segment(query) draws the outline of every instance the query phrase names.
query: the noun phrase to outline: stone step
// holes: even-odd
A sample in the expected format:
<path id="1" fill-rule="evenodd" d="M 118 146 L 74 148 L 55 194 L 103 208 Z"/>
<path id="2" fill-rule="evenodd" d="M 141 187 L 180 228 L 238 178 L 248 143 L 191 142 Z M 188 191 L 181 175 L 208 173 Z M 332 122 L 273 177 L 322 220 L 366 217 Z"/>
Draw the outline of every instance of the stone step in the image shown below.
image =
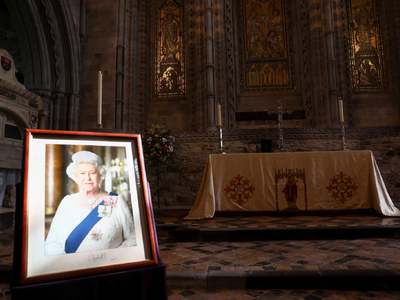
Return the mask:
<path id="1" fill-rule="evenodd" d="M 15 213 L 15 209 L 9 208 L 0 207 L 0 233 L 11 228 L 13 228 L 14 224 Z"/>
<path id="2" fill-rule="evenodd" d="M 162 242 L 159 244 L 162 261 L 166 265 L 168 286 L 173 289 L 277 289 L 298 289 L 389 290 L 398 290 L 400 277 L 400 259 L 397 254 L 400 249 L 400 239 L 381 239 L 333 240 L 291 240 L 232 242 L 182 242 L 166 243 Z"/>
<path id="3" fill-rule="evenodd" d="M 400 271 L 396 270 L 335 270 L 313 271 L 227 271 L 215 270 L 201 271 L 167 270 L 166 275 L 167 285 L 169 289 L 219 290 L 232 289 L 309 289 L 343 290 L 374 291 L 399 291 Z M 10 284 L 12 276 L 12 266 L 1 266 L 0 271 L 0 282 Z"/>
<path id="4" fill-rule="evenodd" d="M 167 285 L 169 289 L 194 289 L 209 290 L 244 289 L 305 289 L 344 290 L 371 291 L 381 291 L 385 290 L 398 291 L 399 289 L 400 272 L 395 270 L 358 270 L 306 271 L 216 271 L 211 270 L 209 271 L 167 271 Z"/>
<path id="5" fill-rule="evenodd" d="M 321 227 L 271 227 L 251 228 L 247 227 L 229 228 L 195 228 L 188 225 L 169 225 L 161 224 L 156 226 L 159 240 L 162 239 L 175 242 L 201 242 L 252 241 L 285 240 L 302 240 L 345 239 L 376 238 L 400 238 L 400 226 L 372 226 L 370 225 L 366 226 L 360 225 L 356 226 L 348 225 L 333 225 Z"/>
<path id="6" fill-rule="evenodd" d="M 308 212 L 299 214 L 245 213 L 235 215 L 229 214 L 220 214 L 211 219 L 193 220 L 187 220 L 181 219 L 188 210 L 155 210 L 155 215 L 158 238 L 175 242 L 240 241 L 273 240 L 301 240 L 342 239 L 377 238 L 400 238 L 400 218 L 386 217 L 369 210 L 362 210 L 355 212 Z"/>

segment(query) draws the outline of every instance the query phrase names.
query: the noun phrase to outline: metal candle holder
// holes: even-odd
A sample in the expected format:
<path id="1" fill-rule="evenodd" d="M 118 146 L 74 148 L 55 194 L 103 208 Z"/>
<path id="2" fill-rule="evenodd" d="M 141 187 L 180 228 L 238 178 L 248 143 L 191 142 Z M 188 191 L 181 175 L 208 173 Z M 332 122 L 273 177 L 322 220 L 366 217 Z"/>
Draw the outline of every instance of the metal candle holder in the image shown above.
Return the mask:
<path id="1" fill-rule="evenodd" d="M 282 114 L 278 114 L 278 123 L 279 139 L 278 146 L 279 152 L 283 152 L 284 150 L 284 145 L 283 128 L 283 123 Z"/>
<path id="2" fill-rule="evenodd" d="M 226 154 L 223 150 L 223 141 L 222 126 L 216 126 L 218 127 L 219 139 L 219 149 L 218 153 L 221 154 Z"/>
<path id="3" fill-rule="evenodd" d="M 346 147 L 345 129 L 344 123 L 345 122 L 339 122 L 339 123 L 341 130 L 341 150 L 344 151 L 349 150 Z"/>
<path id="4" fill-rule="evenodd" d="M 280 99 L 277 101 L 278 105 L 278 110 L 274 111 L 268 111 L 266 112 L 270 115 L 275 114 L 278 116 L 278 124 L 279 138 L 278 145 L 279 149 L 278 152 L 284 152 L 284 146 L 283 127 L 283 114 L 291 114 L 294 112 L 291 110 L 283 110 L 282 102 Z"/>

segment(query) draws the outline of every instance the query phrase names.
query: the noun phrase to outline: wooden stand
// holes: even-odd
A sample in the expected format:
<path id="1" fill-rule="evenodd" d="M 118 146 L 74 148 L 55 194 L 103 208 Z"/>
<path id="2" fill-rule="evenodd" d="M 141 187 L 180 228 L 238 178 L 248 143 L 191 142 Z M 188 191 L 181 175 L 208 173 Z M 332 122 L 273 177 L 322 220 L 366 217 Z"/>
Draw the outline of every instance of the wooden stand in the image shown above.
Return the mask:
<path id="1" fill-rule="evenodd" d="M 99 300 L 122 299 L 140 299 L 142 300 L 167 299 L 167 294 L 165 269 L 165 265 L 156 265 L 156 266 L 126 271 L 113 274 L 108 274 L 76 279 L 67 280 L 26 286 L 11 287 L 11 294 L 13 300 L 39 299 L 44 300 L 52 300 L 56 299 L 61 300 Z"/>
<path id="2" fill-rule="evenodd" d="M 154 198 L 154 195 L 156 195 L 158 200 L 158 208 L 160 208 L 160 197 L 161 195 L 164 199 L 165 206 L 167 206 L 167 201 L 165 195 L 160 191 L 159 180 L 160 180 L 159 175 L 159 162 L 157 158 L 156 163 L 157 181 L 157 188 L 155 192 L 152 197 Z"/>

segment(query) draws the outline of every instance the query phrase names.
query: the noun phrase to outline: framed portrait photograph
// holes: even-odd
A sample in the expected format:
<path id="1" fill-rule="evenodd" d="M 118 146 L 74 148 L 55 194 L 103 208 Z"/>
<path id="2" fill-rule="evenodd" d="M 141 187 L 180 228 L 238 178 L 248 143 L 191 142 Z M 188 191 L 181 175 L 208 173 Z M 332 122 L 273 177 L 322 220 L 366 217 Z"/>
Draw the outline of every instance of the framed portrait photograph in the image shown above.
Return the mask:
<path id="1" fill-rule="evenodd" d="M 140 135 L 96 132 L 37 130 L 26 129 L 23 168 L 23 193 L 17 211 L 20 226 L 19 235 L 16 234 L 16 251 L 14 260 L 19 267 L 20 284 L 38 283 L 69 278 L 92 275 L 160 264 L 158 247 L 144 164 Z"/>

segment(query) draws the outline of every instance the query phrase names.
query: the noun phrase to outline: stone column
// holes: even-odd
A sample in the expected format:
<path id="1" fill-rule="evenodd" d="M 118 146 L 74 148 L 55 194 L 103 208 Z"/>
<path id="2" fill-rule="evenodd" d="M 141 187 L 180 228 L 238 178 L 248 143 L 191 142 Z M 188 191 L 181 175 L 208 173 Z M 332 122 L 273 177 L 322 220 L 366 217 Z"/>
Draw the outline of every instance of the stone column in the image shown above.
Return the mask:
<path id="1" fill-rule="evenodd" d="M 335 35 L 333 23 L 332 3 L 328 1 L 324 3 L 325 27 L 325 39 L 328 76 L 328 117 L 328 127 L 338 127 L 338 102 L 339 98 L 338 79 L 337 68 L 338 70 L 338 63 L 336 58 L 335 47 Z"/>
<path id="2" fill-rule="evenodd" d="M 52 128 L 53 130 L 57 130 L 66 129 L 61 125 L 63 125 L 63 121 L 65 121 L 65 115 L 64 117 L 66 107 L 65 106 L 64 99 L 65 95 L 62 93 L 58 92 L 54 92 L 52 95 L 53 109 L 52 111 L 53 115 L 52 124 Z"/>
<path id="3" fill-rule="evenodd" d="M 79 106 L 80 98 L 78 95 L 74 94 L 70 94 L 69 96 L 68 94 L 68 122 L 67 126 L 68 130 L 72 130 L 74 131 L 78 130 L 79 116 Z"/>
<path id="4" fill-rule="evenodd" d="M 58 206 L 62 199 L 62 195 L 63 185 L 62 180 L 63 176 L 62 163 L 62 149 L 60 145 L 48 144 L 46 147 L 46 161 L 45 166 L 46 170 L 45 175 L 46 186 L 45 191 L 45 214 L 54 214 Z"/>
<path id="5" fill-rule="evenodd" d="M 41 97 L 43 101 L 42 112 L 39 111 L 39 129 L 53 129 L 53 112 L 52 114 L 53 109 L 53 105 L 51 93 L 50 91 L 42 90 L 34 90 L 31 92 L 33 92 Z M 47 115 L 43 116 L 43 120 L 44 124 L 40 124 L 41 116 L 42 113 Z"/>
<path id="6" fill-rule="evenodd" d="M 215 69 L 214 46 L 214 25 L 213 27 L 214 19 L 213 20 L 214 10 L 213 6 L 214 2 L 213 0 L 207 0 L 206 3 L 205 15 L 206 31 L 206 86 L 207 108 L 207 131 L 216 131 L 216 107 L 217 107 L 215 99 Z"/>
<path id="7" fill-rule="evenodd" d="M 80 17 L 79 28 L 79 32 L 80 40 L 83 41 L 84 41 L 86 29 L 86 0 L 81 0 L 80 3 Z"/>
<path id="8" fill-rule="evenodd" d="M 120 0 L 118 4 L 117 44 L 116 51 L 116 84 L 115 88 L 116 92 L 115 105 L 115 131 L 119 132 L 123 131 L 124 127 L 124 116 L 123 112 L 124 106 L 124 92 L 125 76 L 124 71 L 125 57 L 124 59 L 125 51 L 125 45 L 126 41 L 125 36 L 125 21 L 126 1 Z"/>
<path id="9" fill-rule="evenodd" d="M 6 130 L 2 129 L 5 127 L 5 122 L 7 118 L 7 117 L 4 113 L 0 111 L 0 128 L 3 130 L 0 130 L 0 139 L 3 140 L 4 138 L 4 131 Z"/>
<path id="10" fill-rule="evenodd" d="M 39 118 L 38 129 L 46 129 L 46 127 L 45 123 L 46 119 L 49 115 L 49 111 L 41 110 L 39 110 L 38 114 Z"/>

